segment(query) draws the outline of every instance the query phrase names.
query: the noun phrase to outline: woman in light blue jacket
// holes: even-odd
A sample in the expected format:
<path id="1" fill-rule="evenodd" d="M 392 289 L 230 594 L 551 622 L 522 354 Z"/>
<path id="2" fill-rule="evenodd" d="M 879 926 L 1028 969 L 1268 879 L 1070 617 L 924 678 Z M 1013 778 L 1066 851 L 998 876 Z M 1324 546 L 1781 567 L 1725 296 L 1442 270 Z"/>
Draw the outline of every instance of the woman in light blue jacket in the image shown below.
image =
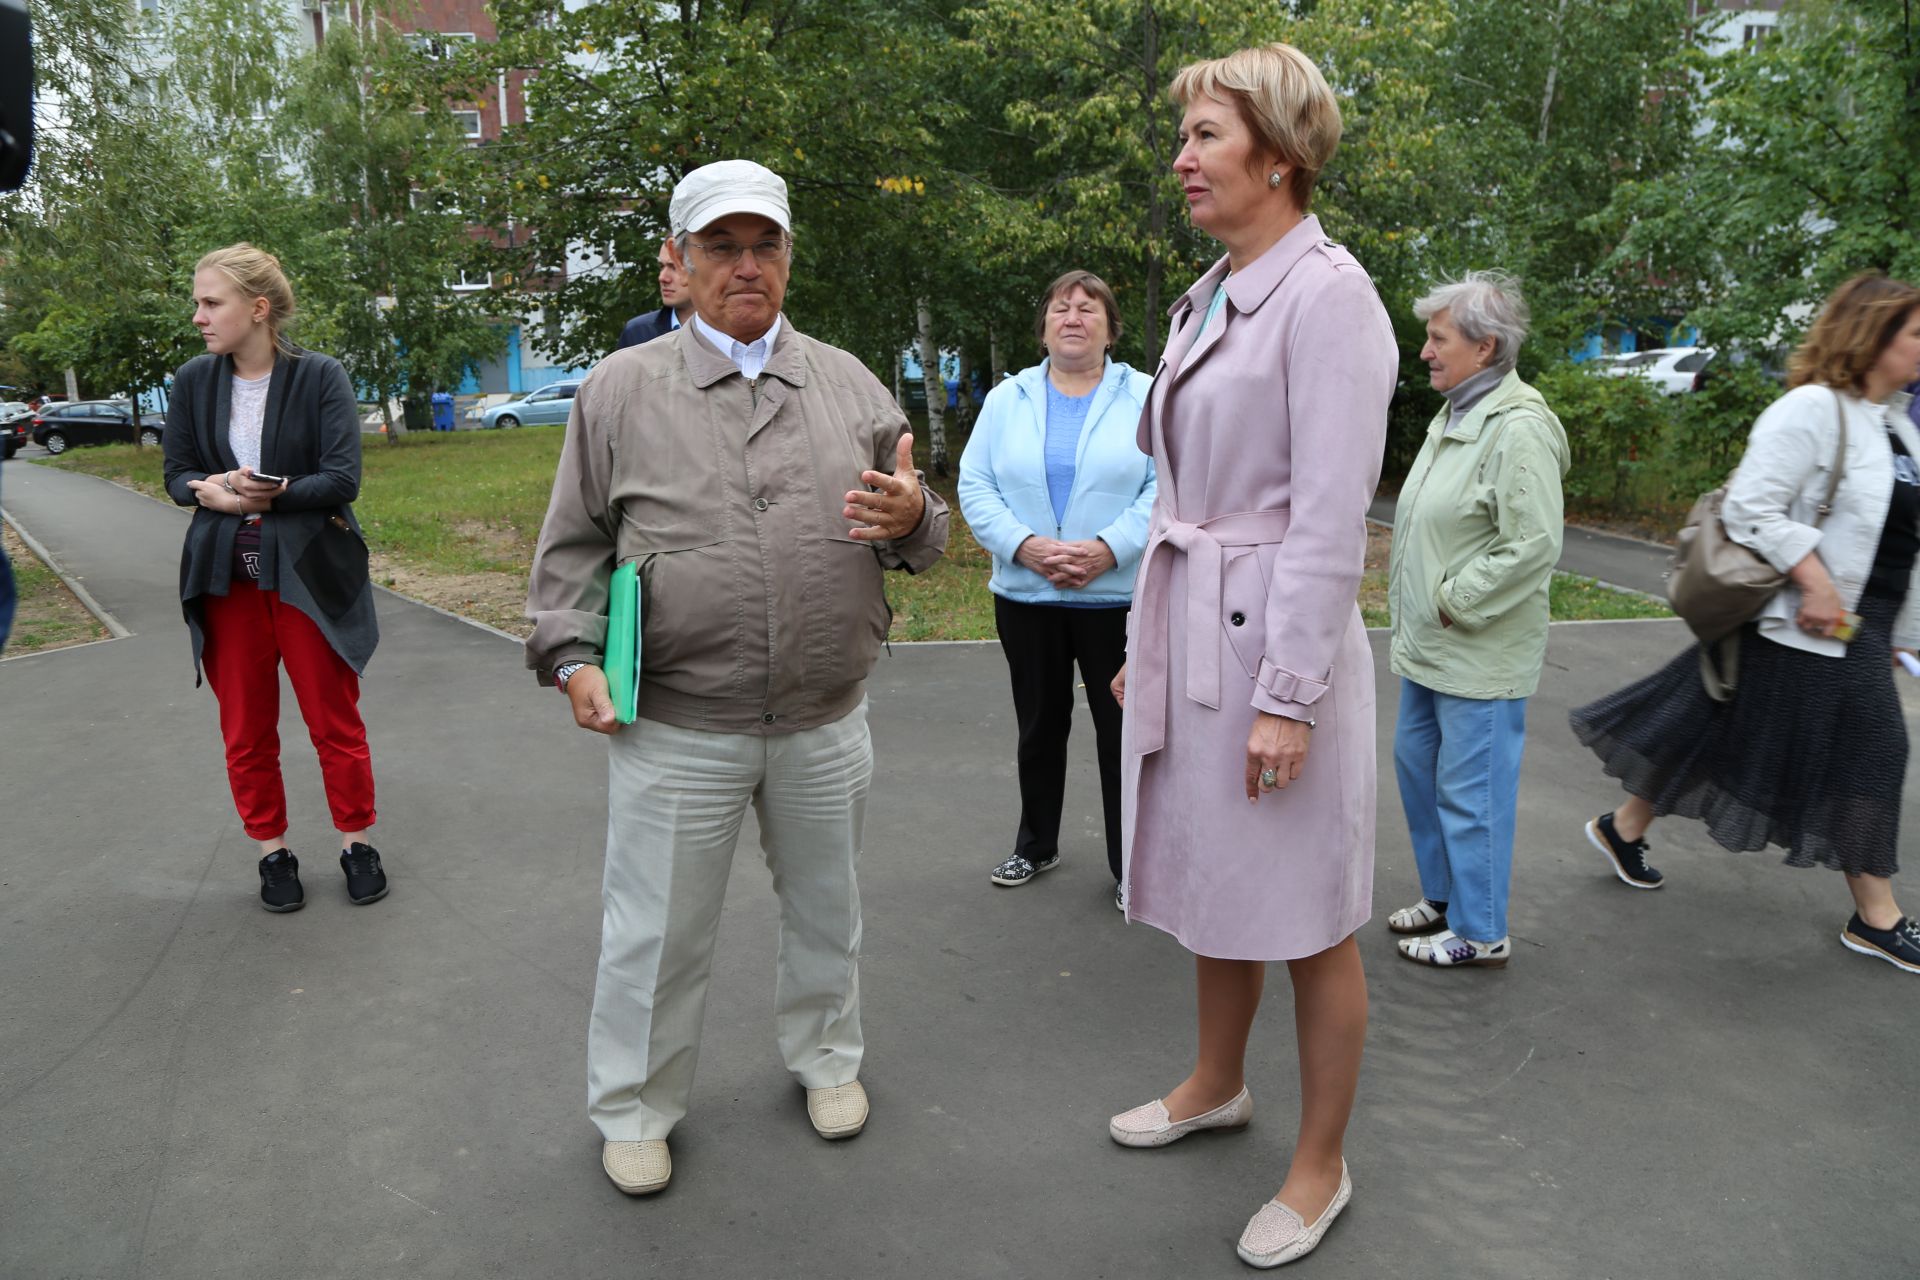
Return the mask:
<path id="1" fill-rule="evenodd" d="M 990 390 L 961 459 L 959 501 L 976 541 L 991 554 L 997 626 L 1011 677 L 1019 733 L 1017 758 L 1022 810 L 1012 852 L 991 871 L 994 884 L 1015 888 L 1057 865 L 1076 661 L 1095 724 L 1108 858 L 1119 904 L 1121 711 L 1109 687 L 1125 658 L 1125 632 L 1135 570 L 1144 550 L 1155 491 L 1154 465 L 1138 448 L 1136 431 L 1152 378 L 1108 357 L 1120 330 L 1117 305 L 1109 286 L 1089 272 L 1071 271 L 1054 281 L 1044 296 L 1036 328 L 1049 357 Z"/>

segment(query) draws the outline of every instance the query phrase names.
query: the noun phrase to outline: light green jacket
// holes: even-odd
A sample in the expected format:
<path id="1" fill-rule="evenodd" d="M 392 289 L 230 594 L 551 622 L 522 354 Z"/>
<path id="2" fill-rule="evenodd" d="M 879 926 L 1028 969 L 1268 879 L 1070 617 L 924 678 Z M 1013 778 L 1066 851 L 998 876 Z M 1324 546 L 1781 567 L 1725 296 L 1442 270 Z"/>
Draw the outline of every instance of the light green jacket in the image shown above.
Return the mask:
<path id="1" fill-rule="evenodd" d="M 1529 697 L 1537 688 L 1547 636 L 1549 579 L 1561 552 L 1564 522 L 1561 480 L 1569 465 L 1570 452 L 1563 427 L 1537 391 L 1511 372 L 1450 430 L 1446 408 L 1435 418 L 1398 499 L 1392 541 L 1389 594 L 1392 619 L 1391 670 L 1435 691 L 1478 700 Z M 1442 626 L 1442 610 L 1453 624 Z"/>

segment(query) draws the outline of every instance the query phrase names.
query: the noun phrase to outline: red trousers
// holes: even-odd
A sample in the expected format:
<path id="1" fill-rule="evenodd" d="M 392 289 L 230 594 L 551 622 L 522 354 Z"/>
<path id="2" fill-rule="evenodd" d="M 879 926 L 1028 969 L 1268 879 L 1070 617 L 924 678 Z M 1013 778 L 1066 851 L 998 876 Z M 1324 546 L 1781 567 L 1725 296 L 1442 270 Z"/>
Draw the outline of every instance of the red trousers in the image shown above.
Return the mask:
<path id="1" fill-rule="evenodd" d="M 303 613 L 236 574 L 227 596 L 201 596 L 205 637 L 203 660 L 207 679 L 218 700 L 231 790 L 248 837 L 261 841 L 283 837 L 288 825 L 279 751 L 280 666 L 283 661 L 320 762 L 324 785 L 335 828 L 343 832 L 359 832 L 375 824 L 374 784 L 364 723 L 358 711 L 359 681 L 352 668 L 334 651 L 314 622 Z"/>

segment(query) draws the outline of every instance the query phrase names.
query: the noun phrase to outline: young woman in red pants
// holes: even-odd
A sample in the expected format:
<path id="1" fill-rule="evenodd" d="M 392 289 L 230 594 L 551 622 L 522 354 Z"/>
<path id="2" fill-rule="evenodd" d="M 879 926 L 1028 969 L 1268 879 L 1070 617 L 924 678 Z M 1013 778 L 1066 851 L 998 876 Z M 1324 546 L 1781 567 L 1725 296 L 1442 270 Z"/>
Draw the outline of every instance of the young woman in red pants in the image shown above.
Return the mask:
<path id="1" fill-rule="evenodd" d="M 260 844 L 261 899 L 268 911 L 289 912 L 305 905 L 296 856 L 286 847 L 287 815 L 279 762 L 279 669 L 284 664 L 320 762 L 350 901 L 361 906 L 386 896 L 389 883 L 367 831 L 375 822 L 374 786 L 365 728 L 358 710 L 359 678 L 378 641 L 366 551 L 351 509 L 361 478 L 360 436 L 353 385 L 337 360 L 293 346 L 283 335 L 294 309 L 293 294 L 276 257 L 245 243 L 208 253 L 194 275 L 194 321 L 208 348 L 174 375 L 165 434 L 165 485 L 176 503 L 195 508 L 183 551 L 181 596 L 197 662 L 218 699 L 231 789 L 246 833 Z"/>

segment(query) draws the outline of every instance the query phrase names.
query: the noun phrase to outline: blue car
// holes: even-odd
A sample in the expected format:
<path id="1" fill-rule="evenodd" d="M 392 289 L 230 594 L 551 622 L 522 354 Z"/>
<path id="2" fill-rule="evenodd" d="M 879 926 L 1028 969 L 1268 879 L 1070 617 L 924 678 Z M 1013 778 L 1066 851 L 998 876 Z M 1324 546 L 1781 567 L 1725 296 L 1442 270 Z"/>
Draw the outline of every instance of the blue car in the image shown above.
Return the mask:
<path id="1" fill-rule="evenodd" d="M 581 383 L 580 378 L 554 383 L 528 394 L 522 398 L 490 408 L 481 416 L 481 425 L 486 428 L 512 428 L 524 425 L 563 423 L 567 421 L 573 399 Z"/>

